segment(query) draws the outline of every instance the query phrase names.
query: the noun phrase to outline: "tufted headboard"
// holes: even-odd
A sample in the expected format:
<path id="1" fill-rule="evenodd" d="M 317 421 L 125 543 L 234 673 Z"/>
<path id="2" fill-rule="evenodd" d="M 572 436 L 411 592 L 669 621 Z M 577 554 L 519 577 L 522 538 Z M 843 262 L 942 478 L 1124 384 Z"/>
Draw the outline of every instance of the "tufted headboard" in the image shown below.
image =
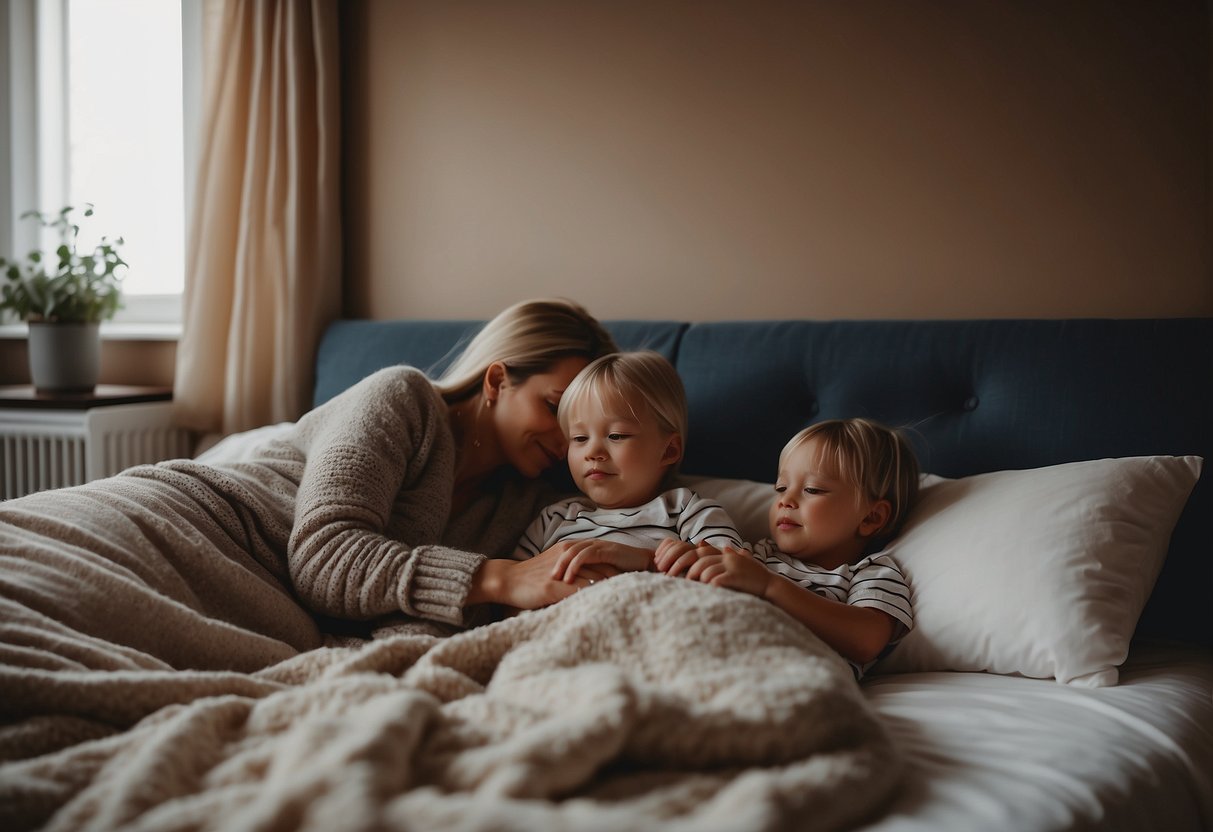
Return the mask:
<path id="1" fill-rule="evenodd" d="M 622 349 L 652 348 L 672 359 L 687 387 L 691 426 L 683 472 L 769 481 L 782 443 L 802 426 L 827 417 L 864 416 L 910 429 L 925 471 L 951 477 L 1108 457 L 1194 453 L 1213 463 L 1213 318 L 1148 320 L 794 321 L 735 321 L 731 322 L 607 321 Z M 477 331 L 480 321 L 343 321 L 331 325 L 318 352 L 315 403 L 319 404 L 375 370 L 398 362 L 440 370 L 462 339 Z M 1213 490 L 1207 473 L 1197 485 L 1176 528 L 1165 566 L 1138 628 L 1139 635 L 1160 635 L 1213 644 L 1213 553 L 1208 528 L 1213 519 Z"/>

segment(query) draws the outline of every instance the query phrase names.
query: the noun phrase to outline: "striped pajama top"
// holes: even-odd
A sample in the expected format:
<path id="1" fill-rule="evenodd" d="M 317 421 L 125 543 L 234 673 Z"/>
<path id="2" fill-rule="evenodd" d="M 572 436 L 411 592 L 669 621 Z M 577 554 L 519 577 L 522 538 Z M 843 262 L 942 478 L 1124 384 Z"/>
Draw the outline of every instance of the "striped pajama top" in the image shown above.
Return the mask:
<path id="1" fill-rule="evenodd" d="M 895 623 L 894 633 L 882 656 L 913 628 L 913 613 L 908 584 L 898 565 L 890 555 L 880 552 L 869 555 L 852 564 L 845 564 L 831 570 L 795 558 L 780 551 L 773 540 L 766 539 L 753 546 L 754 556 L 772 571 L 813 592 L 840 603 L 879 610 L 891 616 Z M 850 661 L 858 679 L 875 661 L 862 666 Z"/>
<path id="2" fill-rule="evenodd" d="M 514 554 L 514 559 L 528 559 L 563 540 L 578 539 L 602 539 L 652 550 L 663 539 L 678 539 L 695 544 L 706 542 L 719 548 L 729 545 L 742 549 L 743 543 L 734 523 L 719 503 L 700 496 L 690 489 L 678 488 L 667 491 L 640 507 L 601 509 L 585 496 L 574 497 L 546 506 L 524 534 Z"/>

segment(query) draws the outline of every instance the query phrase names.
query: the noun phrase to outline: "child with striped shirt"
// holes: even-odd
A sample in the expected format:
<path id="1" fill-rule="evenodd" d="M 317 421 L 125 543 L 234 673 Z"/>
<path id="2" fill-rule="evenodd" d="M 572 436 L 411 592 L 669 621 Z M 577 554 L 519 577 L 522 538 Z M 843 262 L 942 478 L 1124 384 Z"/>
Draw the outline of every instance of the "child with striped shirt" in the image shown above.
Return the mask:
<path id="1" fill-rule="evenodd" d="M 526 531 L 513 556 L 523 560 L 559 545 L 562 549 L 552 574 L 572 583 L 580 571 L 591 582 L 625 569 L 631 571 L 651 569 L 658 544 L 664 540 L 721 547 L 743 545 L 737 528 L 721 506 L 685 488 L 668 488 L 681 458 L 687 429 L 686 397 L 682 382 L 671 363 L 654 351 L 612 353 L 594 361 L 578 374 L 561 396 L 556 415 L 568 441 L 569 472 L 582 494 L 547 506 Z"/>
<path id="2" fill-rule="evenodd" d="M 897 534 L 918 491 L 919 465 L 902 433 L 869 420 L 853 418 L 820 422 L 796 434 L 781 451 L 775 491 L 769 512 L 770 536 L 749 550 L 742 547 L 667 546 L 658 553 L 654 562 L 660 571 L 756 595 L 773 603 L 805 625 L 853 665 L 857 678 L 914 626 L 908 586 L 895 560 L 878 550 Z"/>

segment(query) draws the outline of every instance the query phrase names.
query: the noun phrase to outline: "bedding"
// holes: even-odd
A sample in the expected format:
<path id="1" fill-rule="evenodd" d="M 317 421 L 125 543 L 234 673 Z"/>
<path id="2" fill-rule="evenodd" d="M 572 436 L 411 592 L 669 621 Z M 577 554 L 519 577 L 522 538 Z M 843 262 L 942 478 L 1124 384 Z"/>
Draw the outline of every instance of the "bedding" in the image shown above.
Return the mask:
<path id="1" fill-rule="evenodd" d="M 893 805 L 876 823 L 863 827 L 871 832 L 928 832 L 969 829 L 1142 832 L 1213 829 L 1213 672 L 1213 663 L 1204 649 L 1161 643 L 1137 644 L 1122 668 L 1118 686 L 1093 688 L 1059 685 L 1051 681 L 987 673 L 930 672 L 868 676 L 863 692 L 906 759 L 906 775 Z"/>
<path id="2" fill-rule="evenodd" d="M 162 563 L 137 543 L 166 533 L 164 521 L 148 517 L 133 529 L 94 524 L 109 540 L 108 559 L 58 547 L 33 532 L 22 549 L 24 571 L 0 563 L 0 584 L 9 598 L 0 619 L 0 825 L 5 829 L 867 829 L 882 832 L 986 828 L 1027 830 L 1213 828 L 1213 567 L 1208 532 L 1213 492 L 1198 468 L 1213 448 L 1213 319 L 1160 321 L 609 322 L 623 348 L 653 348 L 673 360 L 687 387 L 692 428 L 683 469 L 696 489 L 723 502 L 748 540 L 764 536 L 768 483 L 781 443 L 811 420 L 856 414 L 911 428 L 924 468 L 936 476 L 901 540 L 920 626 L 914 651 L 895 650 L 859 685 L 842 660 L 774 607 L 741 594 L 648 574 L 613 577 L 557 605 L 447 637 L 379 630 L 373 640 L 318 633 L 293 600 L 267 582 L 244 589 L 244 627 L 180 615 L 167 600 L 194 585 L 220 604 L 226 584 L 185 534 Z M 384 365 L 438 366 L 479 322 L 342 321 L 329 328 L 317 358 L 317 405 Z M 140 637 L 171 642 L 184 626 L 204 629 L 212 664 L 183 671 L 101 638 L 76 639 L 61 625 L 85 604 L 99 604 L 121 629 L 123 604 L 165 608 L 165 628 Z M 272 439 L 279 426 L 223 441 L 199 461 L 240 453 Z M 59 524 L 78 526 L 82 490 L 48 493 Z M 1026 608 L 1062 609 L 1061 623 L 1021 626 Z M 101 576 L 100 590 L 75 594 L 76 578 Z M 951 577 L 964 581 L 969 603 L 957 604 Z M 1057 591 L 1036 591 L 1042 575 L 1058 576 Z M 1010 560 L 1033 568 L 1006 572 Z"/>
<path id="3" fill-rule="evenodd" d="M 888 801 L 900 773 L 900 758 L 855 684 L 849 668 L 813 635 L 759 600 L 653 574 L 624 575 L 552 607 L 443 639 L 421 635 L 391 636 L 364 646 L 308 650 L 256 673 L 187 672 L 138 666 L 131 654 L 110 656 L 116 669 L 108 674 L 59 672 L 53 680 L 31 668 L 6 668 L 0 682 L 6 719 L 29 714 L 0 734 L 0 826 L 6 829 L 146 828 L 151 829 L 591 829 L 718 830 L 850 827 Z M 66 658 L 49 644 L 41 653 L 49 665 Z M 51 703 L 70 716 L 43 713 Z M 93 644 L 92 664 L 107 648 Z"/>

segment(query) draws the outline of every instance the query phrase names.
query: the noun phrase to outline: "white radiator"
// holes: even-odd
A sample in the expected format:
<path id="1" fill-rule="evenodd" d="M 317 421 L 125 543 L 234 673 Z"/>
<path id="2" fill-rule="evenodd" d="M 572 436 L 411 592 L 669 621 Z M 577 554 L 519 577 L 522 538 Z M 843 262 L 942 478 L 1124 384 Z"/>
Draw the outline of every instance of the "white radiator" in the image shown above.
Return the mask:
<path id="1" fill-rule="evenodd" d="M 115 474 L 133 465 L 190 456 L 193 443 L 192 434 L 171 424 L 171 402 L 154 402 L 100 407 L 79 411 L 33 410 L 0 410 L 0 499 L 8 499 L 47 489 L 75 485 Z"/>

